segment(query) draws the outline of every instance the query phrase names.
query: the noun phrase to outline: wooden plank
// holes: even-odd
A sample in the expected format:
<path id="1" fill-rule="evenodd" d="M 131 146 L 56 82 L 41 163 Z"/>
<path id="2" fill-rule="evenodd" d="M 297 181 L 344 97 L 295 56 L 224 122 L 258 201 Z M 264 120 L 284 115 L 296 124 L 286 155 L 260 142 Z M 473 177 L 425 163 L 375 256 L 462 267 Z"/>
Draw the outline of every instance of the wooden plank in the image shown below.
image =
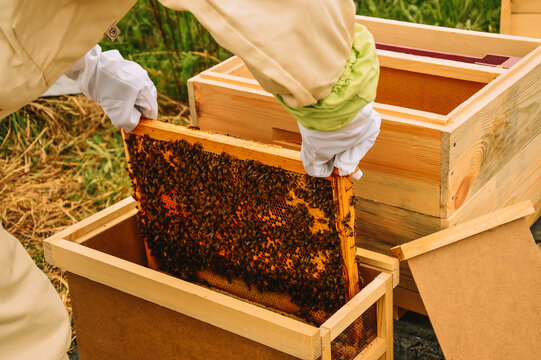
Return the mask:
<path id="1" fill-rule="evenodd" d="M 541 13 L 541 2 L 538 0 L 514 0 L 509 2 L 511 2 L 511 9 L 512 13 Z"/>
<path id="2" fill-rule="evenodd" d="M 235 75 L 217 73 L 215 72 L 206 71 L 191 79 L 195 82 L 199 82 L 206 80 L 216 82 L 224 86 L 233 87 L 242 92 L 254 92 L 258 95 L 263 96 L 267 96 L 270 103 L 277 103 L 273 96 L 262 89 L 255 79 L 246 78 Z M 395 106 L 378 102 L 378 98 L 374 104 L 374 109 L 383 115 L 396 116 L 408 120 L 416 120 L 428 123 L 444 125 L 448 123 L 449 117 L 445 115 L 441 115 L 426 111 L 422 111 L 401 106 Z M 196 112 L 200 108 L 195 106 Z M 385 73 L 384 68 L 381 72 Z M 194 97 L 200 98 L 199 95 Z M 286 111 L 284 109 L 284 117 Z"/>
<path id="3" fill-rule="evenodd" d="M 371 201 L 357 197 L 356 212 L 356 216 L 357 220 L 356 224 L 357 230 L 356 235 L 358 247 L 377 252 L 381 254 L 388 254 L 389 248 L 427 235 L 442 230 L 442 222 L 440 218 L 426 215 L 376 202 Z"/>
<path id="4" fill-rule="evenodd" d="M 352 299 L 359 291 L 359 278 L 356 257 L 355 234 L 354 230 L 355 226 L 355 210 L 352 203 L 354 197 L 352 179 L 348 176 L 340 176 L 336 173 L 332 173 L 331 180 L 333 192 L 333 196 L 337 209 L 336 216 L 337 229 L 340 239 L 340 248 L 347 280 L 347 296 L 346 301 Z"/>
<path id="5" fill-rule="evenodd" d="M 510 21 L 510 34 L 530 37 L 535 38 L 541 38 L 541 12 L 538 13 L 512 13 Z"/>
<path id="6" fill-rule="evenodd" d="M 383 254 L 388 254 L 391 247 L 405 243 L 438 231 L 442 230 L 442 220 L 439 218 L 394 207 L 380 203 L 370 201 L 357 197 L 356 212 L 356 239 L 358 248 L 363 248 Z M 416 290 L 415 284 L 407 263 L 401 262 L 399 271 L 400 287 L 412 290 Z"/>
<path id="7" fill-rule="evenodd" d="M 246 358 L 273 360 L 293 360 L 297 358 L 180 313 L 68 272 L 71 304 L 74 314 L 74 325 L 77 336 L 77 346 L 80 359 L 91 360 L 127 359 L 131 360 L 164 359 L 175 359 L 206 360 L 210 359 L 235 360 Z"/>
<path id="8" fill-rule="evenodd" d="M 467 238 L 474 235 L 494 228 L 517 219 L 527 216 L 535 211 L 530 201 L 524 201 L 463 223 L 443 230 L 439 232 L 411 242 L 392 248 L 391 253 L 403 262 L 417 256 Z"/>
<path id="9" fill-rule="evenodd" d="M 353 360 L 376 360 L 381 358 L 385 353 L 387 346 L 388 341 L 379 337 L 375 338 L 363 351 L 356 356 Z"/>
<path id="10" fill-rule="evenodd" d="M 421 74 L 426 74 L 456 79 L 478 82 L 488 83 L 500 75 L 506 72 L 506 69 L 481 65 L 427 57 L 378 49 L 377 53 L 381 68 L 388 68 L 405 70 Z M 226 61 L 230 64 L 235 64 L 236 68 L 232 70 L 228 67 L 220 68 L 215 67 L 207 70 L 199 74 L 199 78 L 222 81 L 226 83 L 241 85 L 251 88 L 262 90 L 260 85 L 246 67 L 240 58 L 236 57 L 232 57 Z M 191 79 L 197 80 L 197 76 Z"/>
<path id="11" fill-rule="evenodd" d="M 197 115 L 197 110 L 195 94 L 194 87 L 194 81 L 197 81 L 197 77 L 193 78 L 192 78 L 187 81 L 188 97 L 190 110 L 191 124 L 194 126 L 198 126 Z"/>
<path id="12" fill-rule="evenodd" d="M 410 71 L 414 72 L 464 80 L 487 83 L 491 81 L 500 75 L 506 72 L 506 69 L 499 68 L 467 63 L 462 63 L 455 61 L 442 59 L 430 58 L 421 56 L 395 52 L 384 50 L 377 50 L 380 66 Z"/>
<path id="13" fill-rule="evenodd" d="M 44 244 L 45 255 L 48 262 L 56 266 L 76 274 L 176 311 L 292 355 L 305 359 L 315 359 L 321 355 L 321 341 L 319 335 L 319 329 L 248 303 L 173 277 L 62 239 L 49 239 Z"/>
<path id="14" fill-rule="evenodd" d="M 377 301 L 377 331 L 378 337 L 381 337 L 385 339 L 387 344 L 384 359 L 389 360 L 393 360 L 393 297 L 393 288 L 391 282 L 386 282 L 386 290 L 384 296 Z"/>
<path id="15" fill-rule="evenodd" d="M 541 46 L 523 59 L 505 74 L 496 79 L 454 111 L 452 123 L 447 129 L 450 135 L 443 139 L 448 142 L 442 146 L 449 149 L 449 176 L 447 182 L 442 184 L 442 192 L 448 196 L 442 200 L 440 218 L 448 218 L 479 190 L 504 166 L 511 160 L 533 139 L 541 133 L 541 84 L 538 80 L 541 76 Z"/>
<path id="16" fill-rule="evenodd" d="M 157 140 L 184 140 L 192 144 L 195 143 L 201 144 L 203 150 L 219 154 L 223 152 L 227 153 L 239 159 L 254 160 L 270 166 L 276 166 L 291 171 L 303 174 L 305 172 L 298 152 L 291 150 L 240 139 L 218 134 L 209 133 L 202 131 L 189 129 L 171 124 L 153 120 L 141 120 L 139 124 L 131 133 L 132 134 L 141 136 L 146 135 Z"/>
<path id="17" fill-rule="evenodd" d="M 403 288 L 400 286 L 394 289 L 394 304 L 400 308 L 412 311 L 426 316 L 427 312 L 419 293 L 418 294 L 418 290 L 414 291 Z"/>
<path id="18" fill-rule="evenodd" d="M 375 144 L 361 161 L 359 166 L 363 171 L 364 175 L 362 179 L 354 183 L 356 195 L 365 199 L 383 203 L 401 208 L 435 216 L 439 216 L 441 134 L 440 130 L 427 127 L 423 127 L 401 122 L 388 120 L 383 117 L 379 135 Z"/>
<path id="19" fill-rule="evenodd" d="M 541 327 L 541 305 L 539 298 L 541 291 L 541 257 L 523 217 L 487 231 L 481 230 L 465 239 L 408 260 L 427 310 L 432 325 L 446 359 L 530 359 L 541 353 L 541 344 L 533 334 L 538 334 Z"/>
<path id="20" fill-rule="evenodd" d="M 374 36 L 376 42 L 424 49 L 479 57 L 489 54 L 498 54 L 523 57 L 540 45 L 541 40 L 523 38 L 506 35 L 479 32 L 411 23 L 361 16 L 357 16 L 356 21 L 366 26 Z"/>
<path id="21" fill-rule="evenodd" d="M 385 255 L 365 249 L 358 247 L 356 249 L 356 256 L 362 259 L 362 264 L 371 265 L 380 269 L 394 274 L 398 274 L 399 267 L 399 263 L 396 258 Z"/>
<path id="22" fill-rule="evenodd" d="M 381 297 L 385 294 L 388 284 L 392 287 L 392 276 L 389 274 L 384 274 L 382 273 L 376 277 L 373 281 L 363 288 L 358 294 L 335 313 L 326 321 L 320 326 L 330 330 L 331 336 L 331 340 L 333 340 L 339 335 L 354 321 L 360 316 Z"/>
<path id="23" fill-rule="evenodd" d="M 323 327 L 320 327 L 321 345 L 321 360 L 330 360 L 332 359 L 331 350 L 331 339 L 330 334 L 331 336 L 330 330 Z"/>
<path id="24" fill-rule="evenodd" d="M 223 73 L 230 73 L 235 70 L 239 68 L 243 63 L 241 59 L 236 56 L 233 56 L 215 65 L 208 69 L 207 70 L 209 71 Z"/>
<path id="25" fill-rule="evenodd" d="M 412 109 L 407 108 L 403 107 L 379 103 L 374 103 L 374 108 L 380 115 L 388 117 L 391 116 L 396 116 L 405 119 L 412 120 L 416 120 L 428 123 L 443 125 L 447 124 L 449 120 L 448 116 Z"/>
<path id="26" fill-rule="evenodd" d="M 445 220 L 445 227 L 457 224 L 512 204 L 518 201 L 530 200 L 534 204 L 541 202 L 541 135 L 537 135 L 537 137 L 533 140 L 496 174 L 474 195 L 465 202 L 460 209 L 455 212 L 450 218 Z"/>
<path id="27" fill-rule="evenodd" d="M 128 197 L 105 209 L 96 214 L 92 215 L 56 234 L 49 238 L 50 239 L 64 238 L 71 241 L 78 241 L 79 238 L 83 237 L 87 238 L 87 234 L 91 235 L 103 231 L 111 226 L 111 222 L 116 223 L 134 215 L 137 211 L 137 202 L 132 197 Z"/>
<path id="28" fill-rule="evenodd" d="M 502 0 L 501 4 L 500 25 L 500 33 L 505 34 L 510 34 L 510 28 L 512 1 L 510 0 Z"/>

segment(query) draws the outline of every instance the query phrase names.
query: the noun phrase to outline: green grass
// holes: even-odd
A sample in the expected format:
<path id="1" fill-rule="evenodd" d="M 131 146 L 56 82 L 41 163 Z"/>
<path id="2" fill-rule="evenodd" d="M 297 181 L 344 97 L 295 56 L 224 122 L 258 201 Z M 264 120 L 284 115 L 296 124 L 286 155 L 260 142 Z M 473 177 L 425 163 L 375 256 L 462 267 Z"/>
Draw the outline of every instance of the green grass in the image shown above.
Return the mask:
<path id="1" fill-rule="evenodd" d="M 136 61 L 149 71 L 150 76 L 160 92 L 176 100 L 187 101 L 186 80 L 205 69 L 230 56 L 229 52 L 219 46 L 191 13 L 170 11 L 154 0 L 139 0 L 119 24 L 122 33 L 114 43 L 106 39 L 100 43 L 104 49 L 117 48 L 126 58 Z M 355 1 L 358 14 L 398 20 L 472 30 L 497 32 L 499 28 L 500 0 L 380 0 Z"/>
<path id="2" fill-rule="evenodd" d="M 433 25 L 479 31 L 498 32 L 499 28 L 500 8 L 501 0 L 482 0 L 478 1 L 470 0 L 411 0 L 407 1 L 401 0 L 365 0 L 361 1 L 356 1 L 358 14 L 397 20 Z"/>

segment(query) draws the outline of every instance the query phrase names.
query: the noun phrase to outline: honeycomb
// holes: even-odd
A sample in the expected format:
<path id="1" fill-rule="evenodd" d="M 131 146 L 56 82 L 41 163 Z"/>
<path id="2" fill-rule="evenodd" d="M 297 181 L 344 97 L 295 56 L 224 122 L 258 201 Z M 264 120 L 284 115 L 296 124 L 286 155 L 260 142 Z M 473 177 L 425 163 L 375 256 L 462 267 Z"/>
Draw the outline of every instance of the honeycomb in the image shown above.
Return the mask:
<path id="1" fill-rule="evenodd" d="M 242 160 L 223 153 L 218 154 L 203 150 L 199 143 L 191 144 L 184 140 L 164 141 L 128 134 L 125 139 L 134 192 L 139 204 L 138 219 L 140 230 L 153 259 L 163 271 L 185 280 L 210 285 L 271 308 L 299 317 L 312 324 L 319 325 L 345 304 L 347 296 L 347 280 L 340 250 L 340 239 L 337 229 L 336 207 L 330 179 L 317 178 L 248 160 Z"/>

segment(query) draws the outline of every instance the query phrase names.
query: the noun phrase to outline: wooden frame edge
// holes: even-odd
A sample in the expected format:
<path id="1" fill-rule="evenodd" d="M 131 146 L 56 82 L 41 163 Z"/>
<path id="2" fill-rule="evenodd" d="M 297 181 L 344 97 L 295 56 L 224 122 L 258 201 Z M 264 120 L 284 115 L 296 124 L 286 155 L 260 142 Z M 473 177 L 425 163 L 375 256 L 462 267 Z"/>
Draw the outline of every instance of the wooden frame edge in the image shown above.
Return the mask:
<path id="1" fill-rule="evenodd" d="M 386 294 L 389 283 L 392 290 L 392 274 L 381 273 L 370 283 L 366 286 L 354 297 L 319 327 L 329 330 L 331 342 L 339 335 L 354 321 L 366 311 L 371 306 Z"/>
<path id="2" fill-rule="evenodd" d="M 454 226 L 402 245 L 391 248 L 391 253 L 401 261 L 409 260 L 414 257 L 464 239 L 474 235 L 491 229 L 534 213 L 535 211 L 530 201 L 524 201 L 516 204 L 493 212 L 488 214 Z"/>
<path id="3" fill-rule="evenodd" d="M 133 216 L 136 212 L 137 202 L 130 196 L 97 213 L 90 216 L 45 239 L 44 242 L 49 242 L 59 238 L 63 238 L 71 241 L 78 242 L 75 238 L 86 237 L 86 235 L 99 231 L 103 231 L 106 227 L 108 222 L 119 217 L 125 220 L 124 216 L 129 215 L 126 217 Z"/>
<path id="4" fill-rule="evenodd" d="M 356 247 L 356 256 L 360 258 L 361 264 L 365 267 L 371 268 L 378 271 L 388 273 L 392 275 L 393 283 L 393 288 L 398 286 L 400 277 L 399 268 L 400 268 L 398 259 L 394 257 L 385 255 L 380 253 L 358 247 Z"/>
<path id="5" fill-rule="evenodd" d="M 243 160 L 255 160 L 269 166 L 273 166 L 296 172 L 302 174 L 306 173 L 302 164 L 299 152 L 292 150 L 256 142 L 198 130 L 188 129 L 184 127 L 153 120 L 141 120 L 138 125 L 130 134 L 141 136 L 146 135 L 153 139 L 169 141 L 172 140 L 184 140 L 190 143 L 200 143 L 204 151 L 220 154 L 224 152 Z"/>
<path id="6" fill-rule="evenodd" d="M 137 214 L 136 200 L 129 197 L 95 214 L 45 240 L 44 249 L 46 259 L 49 263 L 84 277 L 146 300 L 177 311 L 180 305 L 176 303 L 178 294 L 173 297 L 170 292 L 182 291 L 180 284 L 189 284 L 190 288 L 194 287 L 204 289 L 204 296 L 208 291 L 216 293 L 212 291 L 170 276 L 86 247 L 82 243 L 91 237 Z M 356 256 L 360 256 L 362 265 L 383 272 L 357 295 L 352 305 L 346 304 L 347 310 L 342 311 L 343 316 L 348 316 L 351 305 L 358 310 L 359 306 L 366 307 L 362 312 L 385 297 L 392 299 L 392 288 L 398 280 L 398 259 L 368 250 L 356 248 Z M 331 332 L 323 326 L 319 328 L 300 323 L 309 330 L 301 334 L 304 339 L 304 353 L 307 357 L 315 359 L 320 355 L 323 335 L 328 331 L 329 341 Z M 369 359 L 376 354 L 382 355 L 389 344 L 382 337 L 378 337 L 363 351 L 361 359 Z M 118 278 L 110 276 L 112 268 L 121 268 L 124 276 L 136 277 L 129 282 L 123 277 Z M 225 326 L 218 326 L 224 329 L 246 337 L 265 345 L 275 344 L 272 339 L 265 343 L 254 339 L 240 332 L 235 332 Z M 250 304 L 260 311 L 269 312 L 276 316 L 298 323 L 294 320 Z M 223 299 L 233 299 L 217 292 L 219 299 L 210 298 L 222 305 Z M 164 287 L 169 294 L 162 298 L 156 289 Z M 375 287 L 379 295 L 370 294 L 371 289 Z M 183 311 L 182 312 L 205 322 L 205 320 Z M 291 350 L 276 348 L 292 355 Z M 153 289 L 151 296 L 143 289 Z M 312 356 L 306 355 L 310 346 Z M 147 286 L 139 286 L 142 280 Z M 238 309 L 245 303 L 241 300 L 234 299 L 242 303 Z M 209 316 L 208 322 L 214 325 Z M 136 275 L 128 275 L 132 271 Z M 293 342 L 298 345 L 298 339 Z"/>
<path id="7" fill-rule="evenodd" d="M 510 34 L 510 28 L 511 22 L 510 24 L 511 10 L 511 0 L 502 0 L 501 3 L 500 25 L 500 33 L 503 34 Z"/>
<path id="8" fill-rule="evenodd" d="M 535 69 L 541 62 L 541 45 L 523 58 L 503 75 L 499 77 L 474 94 L 464 102 L 455 108 L 452 112 L 448 114 L 450 121 L 448 126 L 450 131 L 454 130 L 468 120 L 472 118 L 473 114 L 480 112 L 501 94 L 507 90 L 520 79 L 524 78 L 527 74 Z"/>
<path id="9" fill-rule="evenodd" d="M 260 307 L 150 269 L 61 238 L 49 238 L 44 244 L 44 250 L 47 262 L 81 276 L 184 314 L 294 356 L 312 359 L 318 358 L 320 351 L 319 328 L 303 323 Z M 262 334 L 256 330 L 263 325 L 269 332 Z M 236 322 L 230 322 L 233 317 Z"/>
<path id="10" fill-rule="evenodd" d="M 196 81 L 198 77 L 198 75 L 187 80 L 188 98 L 188 103 L 190 111 L 190 124 L 194 126 L 198 126 L 197 109 L 194 87 L 194 81 Z"/>

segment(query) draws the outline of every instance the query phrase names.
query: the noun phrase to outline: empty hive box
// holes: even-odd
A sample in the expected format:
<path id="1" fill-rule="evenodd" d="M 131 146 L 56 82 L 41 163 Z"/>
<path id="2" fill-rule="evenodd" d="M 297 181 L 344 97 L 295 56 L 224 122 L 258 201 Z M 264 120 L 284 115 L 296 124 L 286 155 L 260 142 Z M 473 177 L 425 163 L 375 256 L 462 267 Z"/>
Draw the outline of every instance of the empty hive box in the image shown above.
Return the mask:
<path id="1" fill-rule="evenodd" d="M 87 359 L 119 358 L 209 358 L 232 359 L 251 355 L 259 358 L 352 359 L 392 358 L 392 287 L 397 284 L 398 263 L 395 259 L 365 250 L 350 248 L 361 285 L 354 296 L 349 296 L 350 269 L 345 269 L 340 234 L 352 235 L 351 221 L 336 206 L 338 184 L 328 179 L 312 179 L 304 175 L 298 152 L 152 121 L 144 121 L 125 139 L 139 210 L 134 199 L 128 199 L 46 240 L 45 253 L 49 262 L 68 271 L 80 352 Z"/>
<path id="2" fill-rule="evenodd" d="M 434 232 L 521 200 L 530 199 L 536 206 L 537 213 L 529 218 L 531 224 L 538 217 L 541 204 L 541 82 L 541 40 L 436 27 L 359 16 L 356 20 L 372 31 L 377 44 L 381 73 L 375 108 L 382 116 L 381 132 L 374 146 L 360 163 L 365 177 L 354 183 L 356 197 L 357 244 L 385 254 L 391 247 Z M 240 59 L 234 57 L 194 77 L 188 83 L 193 123 L 203 129 L 298 149 L 301 141 L 296 122 L 269 93 L 262 90 Z M 403 265 L 400 286 L 396 292 L 395 303 L 401 307 L 420 312 L 424 310 L 407 265 Z"/>

